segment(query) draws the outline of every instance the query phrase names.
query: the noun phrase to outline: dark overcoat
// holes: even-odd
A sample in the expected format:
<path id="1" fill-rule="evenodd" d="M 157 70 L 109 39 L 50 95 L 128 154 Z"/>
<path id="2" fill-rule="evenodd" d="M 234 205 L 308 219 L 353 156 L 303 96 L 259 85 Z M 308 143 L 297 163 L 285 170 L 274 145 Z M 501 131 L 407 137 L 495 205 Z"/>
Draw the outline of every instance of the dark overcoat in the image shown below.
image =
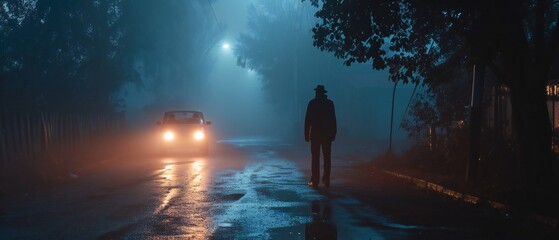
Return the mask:
<path id="1" fill-rule="evenodd" d="M 305 118 L 305 139 L 324 141 L 332 141 L 336 138 L 337 127 L 334 104 L 331 100 L 327 99 L 327 95 L 317 95 L 314 99 L 310 100 L 307 107 Z"/>

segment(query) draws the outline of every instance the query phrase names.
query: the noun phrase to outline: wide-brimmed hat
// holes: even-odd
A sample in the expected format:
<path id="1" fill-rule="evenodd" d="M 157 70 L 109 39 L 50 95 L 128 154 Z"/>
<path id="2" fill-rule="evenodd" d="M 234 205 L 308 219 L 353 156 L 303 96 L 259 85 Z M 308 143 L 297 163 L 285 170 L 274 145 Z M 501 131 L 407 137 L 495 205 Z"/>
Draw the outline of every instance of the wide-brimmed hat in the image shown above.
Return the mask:
<path id="1" fill-rule="evenodd" d="M 316 88 L 313 89 L 317 92 L 323 93 L 327 93 L 327 91 L 326 91 L 324 86 L 322 85 L 317 85 Z"/>

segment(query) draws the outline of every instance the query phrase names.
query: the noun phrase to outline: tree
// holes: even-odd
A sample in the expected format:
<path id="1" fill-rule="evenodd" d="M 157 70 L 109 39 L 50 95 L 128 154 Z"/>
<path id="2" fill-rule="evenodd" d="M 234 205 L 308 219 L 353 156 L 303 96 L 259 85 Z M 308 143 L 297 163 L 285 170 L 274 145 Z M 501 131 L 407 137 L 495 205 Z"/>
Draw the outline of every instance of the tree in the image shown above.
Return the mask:
<path id="1" fill-rule="evenodd" d="M 464 147 L 467 140 L 468 127 L 467 110 L 466 106 L 470 103 L 470 91 L 463 91 L 470 88 L 468 81 L 464 78 L 471 78 L 471 74 L 465 72 L 457 71 L 449 75 L 446 81 L 435 84 L 417 94 L 410 103 L 408 116 L 402 123 L 402 127 L 407 130 L 409 136 L 416 141 L 417 145 L 405 155 L 410 156 L 409 163 L 416 164 L 416 166 L 428 166 L 429 173 L 435 175 L 442 174 L 448 176 L 454 176 L 460 180 L 462 180 L 465 173 L 463 170 L 468 156 L 468 149 Z M 493 174 L 499 171 L 496 169 L 492 169 Z"/>
<path id="2" fill-rule="evenodd" d="M 248 31 L 239 36 L 235 50 L 235 54 L 246 61 L 246 67 L 258 74 L 266 99 L 285 120 L 293 130 L 290 134 L 298 137 L 304 115 L 305 106 L 313 95 L 313 88 L 319 83 L 332 90 L 329 94 L 336 104 L 336 110 L 339 117 L 339 127 L 342 137 L 350 134 L 354 137 L 362 139 L 371 139 L 377 136 L 370 136 L 371 131 L 377 135 L 386 134 L 377 132 L 372 121 L 384 121 L 378 119 L 374 108 L 363 109 L 355 106 L 361 102 L 375 101 L 378 96 L 370 95 L 371 86 L 362 86 L 360 79 L 374 79 L 383 73 L 373 73 L 367 64 L 354 65 L 350 68 L 345 67 L 340 60 L 327 53 L 320 51 L 312 46 L 312 33 L 310 29 L 318 20 L 312 16 L 315 10 L 309 3 L 302 3 L 297 0 L 260 0 L 251 5 L 248 9 L 247 27 Z M 355 80 L 354 84 L 341 80 Z"/>
<path id="3" fill-rule="evenodd" d="M 559 42 L 559 29 L 556 23 L 559 11 L 559 2 L 550 0 L 440 1 L 401 0 L 397 1 L 376 0 L 372 1 L 359 1 L 323 0 L 319 6 L 319 0 L 309 0 L 316 6 L 321 8 L 315 14 L 320 20 L 313 29 L 314 45 L 322 50 L 332 52 L 348 64 L 372 60 L 372 66 L 376 69 L 389 69 L 391 81 L 398 81 L 418 83 L 429 85 L 440 81 L 448 72 L 461 67 L 476 65 L 481 69 L 488 68 L 496 75 L 501 82 L 510 88 L 513 110 L 513 120 L 517 144 L 520 152 L 525 198 L 542 198 L 542 193 L 549 191 L 555 192 L 556 188 L 552 185 L 555 181 L 551 156 L 551 130 L 547 108 L 545 89 L 550 68 L 556 59 Z"/>
<path id="4" fill-rule="evenodd" d="M 99 2 L 49 1 L 12 1 L 2 6 L 0 17 L 3 52 L 0 62 L 2 79 L 2 109 L 33 109 L 67 111 L 111 111 L 118 102 L 114 96 L 122 81 L 115 57 L 117 32 L 112 24 L 117 17 L 115 4 L 104 1 Z"/>
<path id="5" fill-rule="evenodd" d="M 247 24 L 250 33 L 243 33 L 239 36 L 236 48 L 236 54 L 246 60 L 246 66 L 262 76 L 263 86 L 269 101 L 278 109 L 293 109 L 293 100 L 297 101 L 299 97 L 296 91 L 301 84 L 298 79 L 307 79 L 311 77 L 309 73 L 317 66 L 312 59 L 321 53 L 311 47 L 311 36 L 308 31 L 313 20 L 310 7 L 284 0 L 279 1 L 271 0 L 262 0 L 249 6 L 248 12 L 249 14 Z"/>
<path id="6" fill-rule="evenodd" d="M 185 103 L 199 102 L 201 85 L 213 61 L 213 57 L 208 50 L 215 47 L 221 35 L 217 24 L 211 15 L 210 8 L 211 1 L 204 0 L 186 1 L 181 0 L 165 1 L 145 1 L 123 0 L 121 4 L 123 14 L 116 24 L 119 28 L 122 37 L 119 42 L 119 56 L 125 76 L 131 81 L 148 90 L 146 97 L 153 99 L 151 104 L 154 109 L 163 105 L 179 107 L 184 107 Z"/>

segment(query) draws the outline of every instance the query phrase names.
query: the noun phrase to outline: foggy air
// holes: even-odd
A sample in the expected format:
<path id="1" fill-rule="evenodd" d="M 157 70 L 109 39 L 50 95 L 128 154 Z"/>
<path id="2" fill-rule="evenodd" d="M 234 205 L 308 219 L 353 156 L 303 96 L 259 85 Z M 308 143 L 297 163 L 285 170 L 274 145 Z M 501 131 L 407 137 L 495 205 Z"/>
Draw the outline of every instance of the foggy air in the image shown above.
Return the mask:
<path id="1" fill-rule="evenodd" d="M 10 0 L 0 2 L 0 239 L 449 239 L 558 239 L 559 161 L 559 104 L 558 26 L 559 0 L 501 1 L 475 2 L 394 0 L 110 0 L 96 1 L 49 0 Z"/>
<path id="2" fill-rule="evenodd" d="M 312 46 L 312 33 L 309 28 L 317 21 L 312 15 L 315 9 L 308 4 L 296 2 L 248 1 L 242 3 L 230 1 L 217 1 L 213 10 L 205 4 L 191 6 L 206 11 L 207 15 L 191 16 L 195 20 L 208 25 L 189 25 L 179 35 L 192 39 L 188 41 L 179 41 L 168 35 L 167 44 L 152 50 L 163 58 L 170 59 L 163 52 L 181 49 L 192 51 L 201 50 L 192 54 L 183 53 L 179 58 L 184 64 L 174 72 L 166 69 L 176 67 L 180 61 L 162 65 L 159 71 L 170 72 L 159 76 L 149 76 L 147 72 L 141 72 L 145 64 L 144 60 L 136 59 L 136 68 L 140 73 L 142 88 L 132 84 L 125 85 L 122 96 L 128 119 L 133 123 L 153 123 L 162 109 L 203 109 L 209 118 L 214 120 L 216 132 L 224 137 L 245 136 L 298 139 L 306 105 L 314 94 L 313 89 L 316 84 L 325 84 L 330 90 L 329 97 L 337 101 L 340 123 L 340 138 L 349 141 L 353 138 L 366 141 L 380 140 L 375 147 L 385 148 L 388 141 L 393 83 L 389 82 L 387 72 L 372 70 L 369 62 L 346 68 L 341 60 Z M 394 130 L 394 138 L 405 142 L 407 135 L 400 126 L 414 86 L 400 85 L 396 95 L 394 120 L 397 126 Z M 283 25 L 272 32 L 265 31 L 270 26 L 258 26 L 261 17 L 273 19 L 273 24 Z M 254 38 L 259 45 L 251 46 L 247 37 Z M 257 56 L 246 58 L 258 50 Z M 293 21 L 300 18 L 300 24 Z M 154 107 L 159 111 L 151 112 Z M 252 48 L 245 53 L 245 48 Z M 189 41 L 190 45 L 182 46 Z M 243 67 L 238 61 L 244 62 Z"/>

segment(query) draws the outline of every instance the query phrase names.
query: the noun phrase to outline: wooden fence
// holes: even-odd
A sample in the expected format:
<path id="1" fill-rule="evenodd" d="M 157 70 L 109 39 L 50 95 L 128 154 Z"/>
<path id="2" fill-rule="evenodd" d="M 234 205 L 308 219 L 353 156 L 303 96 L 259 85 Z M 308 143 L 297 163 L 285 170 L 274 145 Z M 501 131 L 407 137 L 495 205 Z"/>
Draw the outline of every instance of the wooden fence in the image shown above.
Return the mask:
<path id="1" fill-rule="evenodd" d="M 12 170 L 32 166 L 39 164 L 46 159 L 49 154 L 55 153 L 62 154 L 76 152 L 93 143 L 116 135 L 122 132 L 124 128 L 124 114 L 88 114 L 66 113 L 12 113 L 0 112 L 0 166 L 2 175 Z"/>

